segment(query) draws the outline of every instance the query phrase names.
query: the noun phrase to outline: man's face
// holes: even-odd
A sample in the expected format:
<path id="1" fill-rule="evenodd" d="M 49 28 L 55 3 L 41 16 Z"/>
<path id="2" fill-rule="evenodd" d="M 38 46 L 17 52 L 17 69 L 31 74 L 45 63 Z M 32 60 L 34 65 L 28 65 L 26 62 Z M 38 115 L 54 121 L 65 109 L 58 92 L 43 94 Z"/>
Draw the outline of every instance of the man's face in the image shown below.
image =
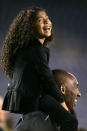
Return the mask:
<path id="1" fill-rule="evenodd" d="M 78 84 L 77 80 L 73 78 L 74 79 L 70 79 L 68 78 L 66 83 L 67 83 L 65 87 L 65 91 L 66 89 L 64 97 L 65 99 L 65 101 L 67 105 L 70 110 L 73 110 L 76 104 L 77 104 L 77 100 L 79 96 L 80 98 L 81 94 L 78 88 Z"/>
<path id="2" fill-rule="evenodd" d="M 36 33 L 35 34 L 37 38 L 46 38 L 51 36 L 52 26 L 52 24 L 47 15 L 44 11 L 39 11 L 37 15 L 37 18 L 35 22 L 35 31 Z"/>

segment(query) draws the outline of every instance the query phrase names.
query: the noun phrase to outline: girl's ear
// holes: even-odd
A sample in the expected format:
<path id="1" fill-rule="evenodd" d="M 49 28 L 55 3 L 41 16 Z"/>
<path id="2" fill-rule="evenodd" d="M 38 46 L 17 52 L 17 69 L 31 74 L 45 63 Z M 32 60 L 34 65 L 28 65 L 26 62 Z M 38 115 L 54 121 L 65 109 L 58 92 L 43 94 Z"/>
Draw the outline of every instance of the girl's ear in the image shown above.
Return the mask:
<path id="1" fill-rule="evenodd" d="M 63 95 L 65 95 L 66 89 L 64 85 L 61 85 L 60 89 Z"/>

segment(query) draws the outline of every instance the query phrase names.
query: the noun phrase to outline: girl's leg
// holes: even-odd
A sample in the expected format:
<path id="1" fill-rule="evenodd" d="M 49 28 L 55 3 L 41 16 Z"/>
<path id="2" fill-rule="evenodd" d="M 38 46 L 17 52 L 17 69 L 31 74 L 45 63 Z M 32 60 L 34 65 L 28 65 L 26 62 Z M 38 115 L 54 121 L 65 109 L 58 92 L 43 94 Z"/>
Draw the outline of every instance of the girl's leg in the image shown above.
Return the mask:
<path id="1" fill-rule="evenodd" d="M 43 95 L 41 99 L 40 98 L 39 110 L 40 110 L 46 113 L 47 115 L 48 113 L 50 117 L 57 123 L 61 126 L 61 131 L 77 131 L 78 127 L 78 122 L 75 116 L 70 113 L 64 109 L 58 101 L 49 95 Z"/>

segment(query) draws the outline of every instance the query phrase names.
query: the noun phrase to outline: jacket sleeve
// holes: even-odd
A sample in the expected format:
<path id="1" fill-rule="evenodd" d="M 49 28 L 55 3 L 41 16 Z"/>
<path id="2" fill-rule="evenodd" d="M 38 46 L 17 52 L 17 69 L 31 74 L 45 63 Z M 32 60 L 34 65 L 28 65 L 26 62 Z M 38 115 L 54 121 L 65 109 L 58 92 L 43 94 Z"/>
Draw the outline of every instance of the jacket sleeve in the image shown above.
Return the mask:
<path id="1" fill-rule="evenodd" d="M 43 49 L 37 48 L 32 48 L 30 52 L 32 63 L 35 69 L 35 71 L 37 74 L 40 80 L 41 85 L 43 88 L 43 92 L 44 92 L 54 97 L 57 101 L 62 102 L 64 101 L 63 95 L 62 94 L 55 81 L 53 77 L 52 72 L 48 66 L 48 64 L 46 58 L 46 54 Z"/>

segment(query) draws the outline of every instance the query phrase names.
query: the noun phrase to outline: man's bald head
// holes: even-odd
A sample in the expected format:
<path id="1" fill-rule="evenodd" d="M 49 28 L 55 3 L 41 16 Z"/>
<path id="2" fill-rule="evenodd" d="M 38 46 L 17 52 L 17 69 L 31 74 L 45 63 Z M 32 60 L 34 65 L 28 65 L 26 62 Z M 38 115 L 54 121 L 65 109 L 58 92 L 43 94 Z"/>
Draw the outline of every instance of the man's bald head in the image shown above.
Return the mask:
<path id="1" fill-rule="evenodd" d="M 70 73 L 65 71 L 66 70 L 57 69 L 52 71 L 53 73 L 54 78 L 57 84 L 61 91 L 64 96 L 65 101 L 67 105 L 70 110 L 74 110 L 73 109 L 77 102 L 77 99 L 80 95 L 81 97 L 81 94 L 78 88 L 78 82 L 76 78 L 73 74 Z"/>
<path id="2" fill-rule="evenodd" d="M 73 74 L 70 73 L 65 71 L 66 70 L 56 69 L 54 70 L 52 70 L 53 75 L 55 80 L 56 81 L 58 86 L 60 87 L 62 87 L 60 86 L 65 84 L 66 85 L 67 84 L 67 80 L 71 79 L 69 80 L 75 80 L 78 85 L 78 82 L 76 78 Z"/>

